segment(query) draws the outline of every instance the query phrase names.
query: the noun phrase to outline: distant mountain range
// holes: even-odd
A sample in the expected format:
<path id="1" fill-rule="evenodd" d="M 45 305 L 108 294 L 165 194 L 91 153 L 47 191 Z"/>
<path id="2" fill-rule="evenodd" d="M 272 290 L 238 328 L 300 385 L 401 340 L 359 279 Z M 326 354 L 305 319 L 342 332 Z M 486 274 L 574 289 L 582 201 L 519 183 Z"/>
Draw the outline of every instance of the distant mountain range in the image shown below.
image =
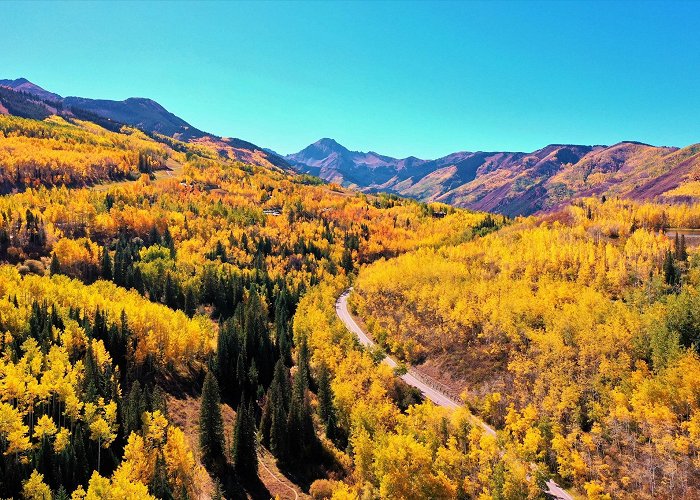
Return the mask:
<path id="1" fill-rule="evenodd" d="M 511 215 L 526 215 L 553 208 L 575 197 L 607 194 L 636 199 L 663 199 L 670 202 L 696 200 L 700 192 L 700 143 L 682 149 L 674 147 L 658 147 L 636 142 L 623 142 L 610 146 L 550 145 L 533 152 L 458 152 L 433 160 L 424 160 L 413 157 L 398 159 L 376 153 L 350 151 L 332 139 L 325 138 L 286 158 L 297 170 L 318 176 L 328 181 L 368 191 L 385 191 L 428 201 L 437 201 L 478 210 L 484 210 Z"/>
<path id="2" fill-rule="evenodd" d="M 151 99 L 134 97 L 121 101 L 75 97 L 64 97 L 46 90 L 24 78 L 13 80 L 0 80 L 0 114 L 11 114 L 28 118 L 43 119 L 53 114 L 92 121 L 111 130 L 117 130 L 124 125 L 135 127 L 151 134 L 160 134 L 184 141 L 213 143 L 222 155 L 242 161 L 265 166 L 289 167 L 288 163 L 278 155 L 270 153 L 262 148 L 241 139 L 225 138 L 199 130 L 177 116 L 169 112 L 162 106 Z"/>
<path id="3" fill-rule="evenodd" d="M 253 164 L 295 170 L 320 177 L 325 180 L 370 192 L 383 191 L 427 201 L 437 201 L 468 208 L 513 215 L 525 215 L 554 208 L 576 197 L 607 194 L 637 199 L 659 199 L 669 202 L 700 200 L 700 143 L 683 148 L 653 146 L 636 142 L 623 142 L 610 146 L 596 146 L 553 144 L 533 152 L 457 152 L 431 161 L 412 157 L 399 159 L 377 153 L 351 151 L 332 139 L 321 139 L 297 153 L 285 156 L 243 140 L 218 136 L 199 130 L 151 99 L 131 98 L 121 101 L 62 96 L 44 89 L 24 78 L 14 80 L 0 80 L 0 112 L 39 120 L 54 115 L 92 121 L 110 130 L 118 130 L 125 125 L 136 127 L 153 136 L 162 135 L 189 142 L 203 142 L 214 146 L 222 156 Z"/>

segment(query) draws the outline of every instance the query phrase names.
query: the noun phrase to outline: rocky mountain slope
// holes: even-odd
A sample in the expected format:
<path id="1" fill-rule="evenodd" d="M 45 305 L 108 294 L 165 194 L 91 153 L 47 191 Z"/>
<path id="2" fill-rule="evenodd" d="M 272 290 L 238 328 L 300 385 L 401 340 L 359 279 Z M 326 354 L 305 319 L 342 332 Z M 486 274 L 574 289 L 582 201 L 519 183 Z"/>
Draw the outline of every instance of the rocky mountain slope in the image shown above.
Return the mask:
<path id="1" fill-rule="evenodd" d="M 123 101 L 119 101 L 78 97 L 64 97 L 46 90 L 24 78 L 13 80 L 0 80 L 0 114 L 10 114 L 27 118 L 42 119 L 54 114 L 69 118 L 76 118 L 92 121 L 110 130 L 117 131 L 124 125 L 136 127 L 150 134 L 160 134 L 188 142 L 204 142 L 216 148 L 222 156 L 254 164 L 287 168 L 287 162 L 277 155 L 272 154 L 249 142 L 240 139 L 220 137 L 197 129 L 181 118 L 168 111 L 155 101 L 145 98 L 129 98 Z"/>
<path id="2" fill-rule="evenodd" d="M 613 196 L 618 195 L 634 199 L 662 199 L 666 201 L 686 201 L 700 197 L 700 143 L 683 148 L 652 146 L 636 142 L 623 142 L 610 146 L 590 146 L 553 144 L 533 152 L 459 152 L 433 160 L 423 160 L 413 157 L 398 159 L 371 152 L 367 153 L 350 151 L 332 139 L 322 139 L 299 152 L 286 157 L 298 170 L 318 176 L 329 181 L 370 191 L 386 191 L 427 201 L 439 201 L 459 206 L 502 213 L 508 215 L 526 215 L 552 208 L 575 197 L 607 194 Z"/>
<path id="3" fill-rule="evenodd" d="M 636 199 L 655 199 L 667 202 L 688 201 L 700 198 L 700 143 L 683 148 L 652 146 L 636 142 L 624 142 L 609 146 L 553 144 L 532 152 L 456 152 L 438 159 L 426 160 L 413 157 L 395 158 L 374 152 L 351 151 L 332 139 L 322 139 L 299 152 L 283 157 L 270 150 L 240 139 L 219 137 L 196 128 L 149 98 L 131 98 L 121 101 L 62 96 L 46 90 L 24 78 L 0 81 L 0 113 L 42 120 L 52 115 L 92 121 L 110 130 L 118 131 L 125 125 L 139 128 L 154 137 L 167 136 L 186 142 L 200 142 L 217 150 L 222 157 L 260 165 L 287 168 L 293 165 L 296 170 L 318 176 L 325 180 L 368 191 L 385 191 L 428 201 L 439 201 L 459 206 L 511 215 L 526 215 L 556 207 L 575 197 L 606 194 Z"/>

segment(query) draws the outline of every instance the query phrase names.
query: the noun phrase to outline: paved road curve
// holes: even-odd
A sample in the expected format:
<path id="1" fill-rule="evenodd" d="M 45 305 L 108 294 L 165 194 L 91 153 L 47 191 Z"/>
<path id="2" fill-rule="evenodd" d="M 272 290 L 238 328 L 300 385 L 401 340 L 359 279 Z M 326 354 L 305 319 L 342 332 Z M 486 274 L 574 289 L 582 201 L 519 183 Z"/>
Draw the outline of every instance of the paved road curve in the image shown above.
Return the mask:
<path id="1" fill-rule="evenodd" d="M 427 384 L 409 371 L 400 377 L 408 384 L 419 389 L 425 396 L 439 406 L 450 408 L 458 408 L 461 404 L 445 394 Z M 350 290 L 346 290 L 339 298 L 336 303 L 336 311 L 341 320 L 350 331 L 357 336 L 361 344 L 367 347 L 371 347 L 376 345 L 357 324 L 352 317 L 348 309 L 347 302 Z M 398 366 L 397 362 L 388 356 L 384 358 L 383 362 L 393 368 Z M 495 431 L 486 425 L 488 433 L 495 435 Z"/>
<path id="2" fill-rule="evenodd" d="M 443 392 L 422 380 L 410 370 L 401 377 L 406 383 L 420 390 L 424 396 L 431 400 L 436 405 L 448 408 L 456 408 L 462 406 L 462 403 L 449 396 Z M 336 313 L 348 330 L 356 336 L 362 345 L 370 347 L 377 345 L 370 338 L 356 323 L 348 309 L 347 300 L 352 288 L 343 292 L 336 302 Z M 548 488 L 545 493 L 558 500 L 574 500 L 572 496 L 556 484 L 552 479 L 546 483 Z M 473 422 L 481 427 L 489 434 L 495 436 L 496 432 L 493 428 L 473 415 Z M 398 366 L 397 362 L 387 355 L 382 361 L 393 368 Z"/>

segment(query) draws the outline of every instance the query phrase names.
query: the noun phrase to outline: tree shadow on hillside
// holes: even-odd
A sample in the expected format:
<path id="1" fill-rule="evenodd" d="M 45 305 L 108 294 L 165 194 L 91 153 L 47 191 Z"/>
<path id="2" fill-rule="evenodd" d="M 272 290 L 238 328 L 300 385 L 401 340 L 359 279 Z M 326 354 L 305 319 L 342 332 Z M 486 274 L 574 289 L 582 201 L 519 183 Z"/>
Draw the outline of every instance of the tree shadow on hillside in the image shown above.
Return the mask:
<path id="1" fill-rule="evenodd" d="M 342 466 L 337 461 L 332 453 L 319 444 L 313 455 L 305 460 L 293 460 L 285 462 L 277 461 L 277 466 L 280 472 L 293 483 L 300 487 L 304 491 L 308 491 L 312 483 L 319 479 L 324 479 L 330 476 L 341 476 L 343 472 Z"/>
<path id="2" fill-rule="evenodd" d="M 259 477 L 249 478 L 243 478 L 238 475 L 233 465 L 227 463 L 219 475 L 224 491 L 225 497 L 229 499 L 240 499 L 251 498 L 255 500 L 268 500 L 273 497 L 270 492 Z"/>
<path id="3" fill-rule="evenodd" d="M 169 372 L 165 374 L 158 374 L 156 380 L 163 390 L 178 399 L 184 399 L 189 396 L 195 398 L 200 397 L 202 384 L 206 373 L 203 369 L 190 369 L 186 374 L 177 374 L 173 372 Z"/>

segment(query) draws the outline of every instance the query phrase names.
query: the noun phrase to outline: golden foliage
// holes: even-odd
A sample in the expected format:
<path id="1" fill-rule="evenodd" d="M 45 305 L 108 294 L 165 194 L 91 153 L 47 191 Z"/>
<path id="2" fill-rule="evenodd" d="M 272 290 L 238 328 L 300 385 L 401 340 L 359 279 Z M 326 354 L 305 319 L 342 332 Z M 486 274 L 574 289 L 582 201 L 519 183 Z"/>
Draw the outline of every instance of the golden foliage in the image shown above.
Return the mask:
<path id="1" fill-rule="evenodd" d="M 420 249 L 389 260 L 381 260 L 361 270 L 352 302 L 384 347 L 410 362 L 452 358 L 451 368 L 471 383 L 467 388 L 471 402 L 505 433 L 507 449 L 525 462 L 544 463 L 556 458 L 556 472 L 597 499 L 632 492 L 637 496 L 684 495 L 700 478 L 694 445 L 694 419 L 700 403 L 697 354 L 680 346 L 678 335 L 688 330 L 698 294 L 693 256 L 680 295 L 666 293 L 664 257 L 675 249 L 672 241 L 656 230 L 670 225 L 693 226 L 700 211 L 696 206 L 666 207 L 620 201 L 598 202 L 590 199 L 565 209 L 558 217 L 524 219 L 496 233 L 458 245 Z M 486 375 L 474 371 L 488 359 L 495 359 Z"/>

